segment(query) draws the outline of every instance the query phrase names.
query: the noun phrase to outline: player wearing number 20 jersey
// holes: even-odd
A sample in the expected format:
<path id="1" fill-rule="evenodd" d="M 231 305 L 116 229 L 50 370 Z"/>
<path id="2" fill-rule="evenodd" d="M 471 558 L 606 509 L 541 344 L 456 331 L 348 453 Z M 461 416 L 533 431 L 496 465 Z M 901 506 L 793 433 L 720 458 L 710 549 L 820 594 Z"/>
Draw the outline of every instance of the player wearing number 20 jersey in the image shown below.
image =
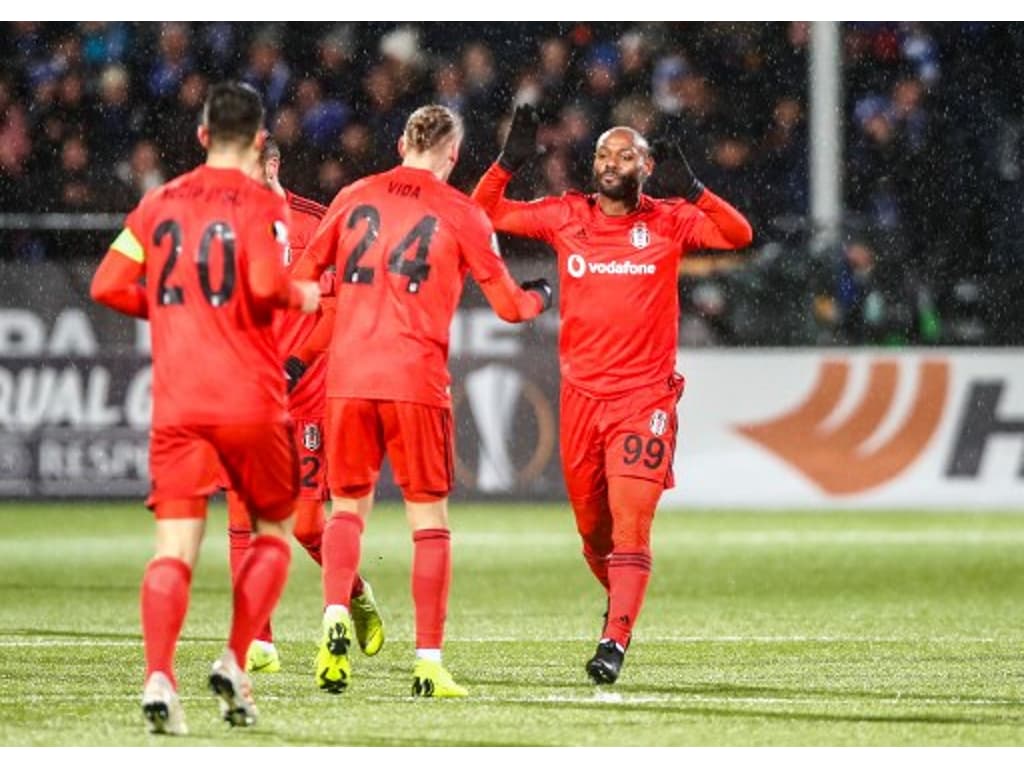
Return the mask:
<path id="1" fill-rule="evenodd" d="M 249 681 L 239 666 L 256 631 L 267 620 L 283 588 L 291 555 L 284 521 L 291 513 L 297 486 L 296 453 L 286 426 L 285 387 L 271 323 L 275 309 L 291 307 L 313 312 L 319 300 L 316 284 L 292 282 L 283 269 L 288 217 L 285 200 L 251 178 L 258 166 L 264 113 L 259 95 L 249 86 L 229 82 L 211 88 L 197 135 L 207 152 L 206 164 L 149 193 L 127 218 L 126 225 L 105 256 L 92 282 L 92 298 L 124 313 L 150 319 L 152 341 L 154 402 L 150 448 L 151 492 L 149 499 L 157 520 L 157 556 L 148 564 L 142 587 L 142 625 L 147 668 L 142 709 L 152 732 L 183 734 L 186 730 L 173 672 L 173 653 L 187 610 L 191 575 L 202 541 L 207 496 L 217 488 L 220 466 L 253 514 L 258 534 L 242 565 L 234 589 L 234 606 L 228 647 L 213 666 L 209 681 L 226 719 L 234 725 L 251 725 L 256 717 Z"/>
<path id="2" fill-rule="evenodd" d="M 411 114 L 399 146 L 403 165 L 352 184 L 338 194 L 294 275 L 301 278 L 315 277 L 332 264 L 337 274 L 337 317 L 329 351 L 327 390 L 327 464 L 334 511 L 323 536 L 324 613 L 323 637 L 316 665 L 318 686 L 329 692 L 340 692 L 348 686 L 349 587 L 359 561 L 361 532 L 372 505 L 373 492 L 385 450 L 405 499 L 414 542 L 413 595 L 416 608 L 416 662 L 413 693 L 426 696 L 466 696 L 440 664 L 450 567 L 450 538 L 447 523 L 447 498 L 453 483 L 452 415 L 447 365 L 449 329 L 467 275 L 471 273 L 498 314 L 508 321 L 529 320 L 549 304 L 550 288 L 543 282 L 516 286 L 498 252 L 493 229 L 481 209 L 445 182 L 458 157 L 462 134 L 460 119 L 444 107 L 426 106 Z"/>

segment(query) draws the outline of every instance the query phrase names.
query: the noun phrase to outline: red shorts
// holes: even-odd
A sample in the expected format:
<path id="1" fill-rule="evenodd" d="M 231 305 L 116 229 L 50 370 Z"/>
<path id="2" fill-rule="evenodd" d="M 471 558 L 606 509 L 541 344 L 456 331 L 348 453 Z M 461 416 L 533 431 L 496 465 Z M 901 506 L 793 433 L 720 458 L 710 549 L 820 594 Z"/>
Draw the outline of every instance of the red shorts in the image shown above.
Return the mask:
<path id="1" fill-rule="evenodd" d="M 224 485 L 224 477 L 256 517 L 270 521 L 284 520 L 288 517 L 298 489 L 298 466 L 294 443 L 288 426 L 281 424 L 159 427 L 152 429 L 150 437 L 150 469 L 152 489 L 146 503 L 154 509 L 162 502 L 206 497 Z"/>
<path id="2" fill-rule="evenodd" d="M 324 418 L 295 418 L 293 432 L 299 462 L 300 482 L 298 498 L 302 500 L 324 501 L 329 498 L 326 476 L 326 455 L 324 443 Z"/>
<path id="3" fill-rule="evenodd" d="M 327 398 L 327 470 L 331 496 L 357 498 L 370 492 L 377 481 L 385 452 L 390 460 L 395 480 L 407 502 L 432 502 L 447 497 L 454 486 L 454 453 L 451 409 L 416 403 L 376 400 Z"/>
<path id="4" fill-rule="evenodd" d="M 575 498 L 589 496 L 603 489 L 609 476 L 634 477 L 661 483 L 665 489 L 674 487 L 673 462 L 678 424 L 676 406 L 685 386 L 682 375 L 674 374 L 667 382 L 629 392 L 617 398 L 605 400 L 591 398 L 567 383 L 562 384 L 560 402 L 560 433 L 563 473 L 569 495 Z"/>

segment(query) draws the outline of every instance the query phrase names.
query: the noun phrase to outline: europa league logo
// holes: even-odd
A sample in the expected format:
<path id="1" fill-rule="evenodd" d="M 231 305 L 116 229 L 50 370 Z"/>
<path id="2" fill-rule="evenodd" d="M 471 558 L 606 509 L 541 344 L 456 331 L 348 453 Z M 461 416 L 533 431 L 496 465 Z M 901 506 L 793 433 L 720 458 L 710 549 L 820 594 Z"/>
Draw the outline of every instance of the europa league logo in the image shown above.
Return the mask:
<path id="1" fill-rule="evenodd" d="M 542 474 L 554 451 L 556 433 L 553 409 L 548 399 L 539 387 L 514 368 L 498 364 L 489 364 L 468 374 L 454 395 L 453 409 L 457 411 L 462 404 L 468 406 L 478 436 L 476 472 L 456 455 L 456 475 L 461 485 L 488 493 L 507 492 L 526 485 Z M 513 456 L 513 438 L 519 430 L 516 421 L 517 412 L 523 414 L 519 404 L 524 404 L 526 412 L 536 421 L 536 437 L 529 455 Z"/>

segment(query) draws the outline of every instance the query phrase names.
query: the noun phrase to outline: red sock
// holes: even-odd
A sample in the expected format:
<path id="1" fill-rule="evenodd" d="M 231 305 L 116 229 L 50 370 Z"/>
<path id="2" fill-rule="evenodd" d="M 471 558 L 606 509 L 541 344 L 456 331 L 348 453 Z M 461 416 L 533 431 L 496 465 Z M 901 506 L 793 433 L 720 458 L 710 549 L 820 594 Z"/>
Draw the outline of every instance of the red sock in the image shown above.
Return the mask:
<path id="1" fill-rule="evenodd" d="M 609 591 L 608 570 L 608 557 L 613 548 L 613 530 L 611 512 L 609 505 L 608 493 L 603 489 L 586 497 L 570 497 L 576 521 L 576 525 L 583 543 L 583 554 L 585 561 L 597 580 L 601 583 L 605 590 Z"/>
<path id="2" fill-rule="evenodd" d="M 323 502 L 304 499 L 300 499 L 295 505 L 293 534 L 309 555 L 318 565 L 322 565 L 322 543 L 324 528 Z"/>
<path id="3" fill-rule="evenodd" d="M 361 538 L 364 528 L 364 522 L 356 513 L 340 512 L 332 515 L 325 525 L 322 544 L 323 566 L 322 576 L 324 600 L 324 605 L 350 605 L 350 598 L 359 563 L 361 551 Z"/>
<path id="4" fill-rule="evenodd" d="M 414 552 L 412 574 L 412 591 L 415 608 L 416 634 L 416 648 L 441 648 L 443 639 L 451 572 L 450 530 L 446 529 L 424 529 L 413 532 Z"/>
<path id="5" fill-rule="evenodd" d="M 649 548 L 639 550 L 615 550 L 609 558 L 608 570 L 610 585 L 610 598 L 609 613 L 603 636 L 612 639 L 624 648 L 628 647 L 633 628 L 642 606 L 651 570 L 651 557 Z"/>
<path id="6" fill-rule="evenodd" d="M 589 543 L 585 541 L 583 547 L 583 555 L 586 562 L 591 571 L 607 592 L 610 588 L 608 573 L 609 555 L 607 554 L 601 555 L 595 552 L 590 548 Z"/>
<path id="7" fill-rule="evenodd" d="M 286 583 L 291 555 L 290 544 L 276 536 L 258 535 L 252 539 L 250 550 L 243 563 L 234 588 L 234 603 L 232 623 L 228 646 L 234 653 L 239 664 L 244 665 L 247 651 L 259 628 L 266 624 L 278 601 Z"/>
<path id="8" fill-rule="evenodd" d="M 157 671 L 165 673 L 176 688 L 177 683 L 174 673 L 174 652 L 188 608 L 191 576 L 191 568 L 182 560 L 170 557 L 161 557 L 150 561 L 146 569 L 141 588 L 141 615 L 146 665 L 146 678 Z"/>
<path id="9" fill-rule="evenodd" d="M 247 528 L 241 528 L 229 527 L 229 538 L 230 546 L 229 561 L 233 588 L 237 585 L 239 573 L 243 562 L 251 546 L 252 531 Z M 256 635 L 256 639 L 268 642 L 273 642 L 272 630 L 270 620 L 268 620 Z"/>

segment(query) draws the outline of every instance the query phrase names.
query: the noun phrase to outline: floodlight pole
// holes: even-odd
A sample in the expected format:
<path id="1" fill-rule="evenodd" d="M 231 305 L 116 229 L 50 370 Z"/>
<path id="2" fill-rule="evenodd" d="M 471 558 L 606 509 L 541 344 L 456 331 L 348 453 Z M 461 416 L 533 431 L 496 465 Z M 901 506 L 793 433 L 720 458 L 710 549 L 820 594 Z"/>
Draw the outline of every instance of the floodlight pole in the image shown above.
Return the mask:
<path id="1" fill-rule="evenodd" d="M 839 22 L 813 21 L 810 40 L 809 72 L 810 96 L 810 197 L 813 241 L 811 246 L 818 251 L 837 245 L 841 235 L 843 210 L 842 193 L 843 120 L 841 66 L 841 31 Z"/>

